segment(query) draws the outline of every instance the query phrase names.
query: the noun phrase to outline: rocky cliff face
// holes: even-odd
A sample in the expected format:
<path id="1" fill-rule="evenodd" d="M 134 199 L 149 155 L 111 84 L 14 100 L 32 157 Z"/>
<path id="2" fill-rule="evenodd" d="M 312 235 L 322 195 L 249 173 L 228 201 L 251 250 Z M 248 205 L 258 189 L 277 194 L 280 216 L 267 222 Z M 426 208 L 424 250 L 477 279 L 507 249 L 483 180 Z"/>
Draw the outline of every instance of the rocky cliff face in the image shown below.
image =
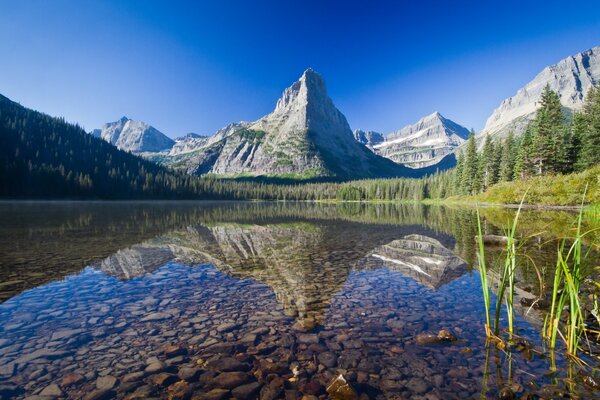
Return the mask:
<path id="1" fill-rule="evenodd" d="M 444 117 L 440 113 L 436 112 L 413 124 L 384 136 L 359 130 L 355 130 L 355 136 L 359 142 L 363 143 L 377 154 L 398 163 L 411 168 L 422 168 L 439 164 L 442 160 L 451 153 L 468 138 L 469 132 L 466 128 Z"/>
<path id="2" fill-rule="evenodd" d="M 577 110 L 581 108 L 588 90 L 594 85 L 598 85 L 600 81 L 600 47 L 595 47 L 591 49 L 566 58 L 555 64 L 544 68 L 535 78 L 522 88 L 518 90 L 515 95 L 504 100 L 488 119 L 481 135 L 493 135 L 499 137 L 504 137 L 511 131 L 518 135 L 524 132 L 527 123 L 535 117 L 542 91 L 547 84 L 559 94 L 562 105 L 569 110 Z"/>
<path id="3" fill-rule="evenodd" d="M 355 140 L 371 149 L 376 145 L 384 141 L 385 139 L 384 135 L 378 132 L 372 131 L 365 131 L 361 129 L 355 129 L 353 133 Z"/>
<path id="4" fill-rule="evenodd" d="M 159 162 L 197 174 L 212 173 L 220 175 L 239 175 L 294 176 L 306 178 L 321 176 L 344 178 L 356 178 L 411 175 L 411 171 L 374 154 L 355 140 L 346 118 L 335 106 L 327 94 L 325 83 L 321 75 L 309 68 L 298 80 L 284 91 L 273 112 L 254 122 L 243 122 L 227 126 L 186 154 L 173 150 L 169 155 L 158 158 Z"/>
<path id="5" fill-rule="evenodd" d="M 113 122 L 104 124 L 102 128 L 93 130 L 91 134 L 108 142 L 123 150 L 135 153 L 150 152 L 158 152 L 170 149 L 175 142 L 164 134 L 148 124 L 144 122 L 131 120 L 123 116 L 120 120 Z"/>

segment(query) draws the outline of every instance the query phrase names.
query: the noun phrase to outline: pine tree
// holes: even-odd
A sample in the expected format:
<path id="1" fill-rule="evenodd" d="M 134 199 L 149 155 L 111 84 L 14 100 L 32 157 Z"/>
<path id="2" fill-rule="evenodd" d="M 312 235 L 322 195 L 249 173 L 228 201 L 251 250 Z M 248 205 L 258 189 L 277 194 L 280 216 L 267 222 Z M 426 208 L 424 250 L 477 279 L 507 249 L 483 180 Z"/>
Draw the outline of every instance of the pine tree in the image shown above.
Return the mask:
<path id="1" fill-rule="evenodd" d="M 581 171 L 585 169 L 585 163 L 582 154 L 582 142 L 587 130 L 588 123 L 584 112 L 575 112 L 571 125 L 570 148 L 570 155 L 572 156 L 573 170 L 577 172 Z"/>
<path id="2" fill-rule="evenodd" d="M 499 179 L 502 182 L 512 181 L 513 177 L 513 171 L 515 164 L 516 155 L 514 133 L 511 131 L 506 139 L 502 145 L 500 166 Z"/>
<path id="3" fill-rule="evenodd" d="M 562 112 L 562 108 L 558 94 L 551 89 L 547 84 L 542 93 L 540 102 L 541 106 L 536 115 L 535 126 L 531 156 L 535 166 L 537 175 L 548 173 L 560 172 L 561 168 L 560 151 L 563 137 L 564 121 L 564 116 Z"/>
<path id="4" fill-rule="evenodd" d="M 586 126 L 581 139 L 581 148 L 580 157 L 578 161 L 578 166 L 583 169 L 591 167 L 600 163 L 600 96 L 595 89 L 590 89 L 584 105 L 584 114 Z"/>
<path id="5" fill-rule="evenodd" d="M 514 167 L 513 179 L 526 179 L 534 174 L 535 170 L 534 160 L 532 156 L 533 148 L 533 123 L 529 123 L 521 139 L 519 144 Z"/>
<path id="6" fill-rule="evenodd" d="M 464 158 L 462 150 L 458 155 L 456 168 L 454 169 L 454 173 L 452 181 L 452 186 L 454 190 L 454 194 L 461 195 L 465 194 L 466 191 L 463 185 Z"/>
<path id="7" fill-rule="evenodd" d="M 473 130 L 471 130 L 467 145 L 462 176 L 462 186 L 465 193 L 470 195 L 479 192 L 481 185 L 481 180 L 479 162 L 475 140 L 475 134 Z"/>
<path id="8" fill-rule="evenodd" d="M 490 185 L 494 183 L 494 145 L 490 135 L 486 135 L 482 153 L 479 160 L 479 172 L 481 176 L 482 188 L 485 192 Z"/>

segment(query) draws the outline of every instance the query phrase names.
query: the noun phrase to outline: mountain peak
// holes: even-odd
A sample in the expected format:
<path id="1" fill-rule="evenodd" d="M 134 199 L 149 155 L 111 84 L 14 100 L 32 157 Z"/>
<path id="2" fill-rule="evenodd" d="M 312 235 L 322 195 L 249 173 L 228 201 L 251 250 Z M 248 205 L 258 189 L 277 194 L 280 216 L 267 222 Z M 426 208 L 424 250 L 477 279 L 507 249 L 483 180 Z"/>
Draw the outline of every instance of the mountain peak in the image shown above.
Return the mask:
<path id="1" fill-rule="evenodd" d="M 434 111 L 434 112 L 423 118 L 423 120 L 428 120 L 437 119 L 442 120 L 442 121 L 446 119 L 437 111 Z"/>
<path id="2" fill-rule="evenodd" d="M 493 135 L 501 138 L 506 136 L 510 132 L 519 135 L 523 133 L 529 121 L 533 120 L 536 114 L 543 89 L 547 85 L 558 94 L 563 107 L 572 111 L 580 110 L 584 103 L 585 96 L 590 88 L 597 85 L 600 81 L 600 47 L 594 47 L 588 50 L 569 56 L 554 64 L 546 67 L 540 72 L 528 83 L 520 89 L 512 96 L 504 100 L 488 119 L 481 135 Z"/>
<path id="3" fill-rule="evenodd" d="M 333 104 L 328 97 L 324 78 L 318 73 L 311 68 L 307 68 L 300 78 L 290 86 L 284 90 L 282 97 L 278 101 L 274 112 L 277 113 L 292 107 L 305 107 L 310 103 L 329 103 Z"/>
<path id="4" fill-rule="evenodd" d="M 380 142 L 373 142 L 370 147 L 375 153 L 412 168 L 421 168 L 436 164 L 449 154 L 458 146 L 464 142 L 468 136 L 469 131 L 464 127 L 442 116 L 439 112 L 435 111 L 412 124 L 389 134 Z M 354 134 L 360 142 L 360 135 Z"/>
<path id="5" fill-rule="evenodd" d="M 134 121 L 125 116 L 116 121 L 104 124 L 101 129 L 93 130 L 92 134 L 103 139 L 119 148 L 119 149 L 136 153 L 146 152 L 161 151 L 169 149 L 173 146 L 174 141 L 147 123 L 140 121 Z"/>

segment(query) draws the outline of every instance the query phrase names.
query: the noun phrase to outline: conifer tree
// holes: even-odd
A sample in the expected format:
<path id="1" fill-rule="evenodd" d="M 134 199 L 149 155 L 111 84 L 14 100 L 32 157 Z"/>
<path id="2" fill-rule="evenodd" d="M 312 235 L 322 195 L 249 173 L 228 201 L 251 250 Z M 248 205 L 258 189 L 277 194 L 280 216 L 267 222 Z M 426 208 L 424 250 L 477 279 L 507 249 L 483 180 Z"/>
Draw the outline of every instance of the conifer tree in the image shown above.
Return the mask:
<path id="1" fill-rule="evenodd" d="M 473 130 L 471 130 L 467 145 L 464 162 L 464 165 L 462 173 L 462 186 L 465 193 L 470 195 L 478 192 L 481 187 L 481 178 L 479 164 L 479 160 L 475 140 L 475 134 Z"/>
<path id="2" fill-rule="evenodd" d="M 513 176 L 514 179 L 525 179 L 533 175 L 535 171 L 534 161 L 532 156 L 533 148 L 533 123 L 529 123 L 520 141 L 516 157 Z"/>
<path id="3" fill-rule="evenodd" d="M 563 140 L 564 116 L 562 112 L 562 108 L 558 94 L 551 89 L 547 84 L 542 93 L 540 102 L 541 106 L 536 116 L 532 150 L 530 154 L 535 166 L 535 174 L 540 175 L 547 173 L 561 172 L 560 148 Z"/>
<path id="4" fill-rule="evenodd" d="M 581 149 L 578 161 L 578 167 L 583 169 L 591 167 L 600 163 L 600 96 L 598 94 L 596 89 L 592 88 L 588 93 L 583 111 L 586 125 L 581 138 Z"/>
<path id="5" fill-rule="evenodd" d="M 513 177 L 513 172 L 516 156 L 516 149 L 514 135 L 512 131 L 511 131 L 505 141 L 503 142 L 501 152 L 501 157 L 499 169 L 500 169 L 499 176 L 499 181 L 503 182 L 512 181 Z"/>

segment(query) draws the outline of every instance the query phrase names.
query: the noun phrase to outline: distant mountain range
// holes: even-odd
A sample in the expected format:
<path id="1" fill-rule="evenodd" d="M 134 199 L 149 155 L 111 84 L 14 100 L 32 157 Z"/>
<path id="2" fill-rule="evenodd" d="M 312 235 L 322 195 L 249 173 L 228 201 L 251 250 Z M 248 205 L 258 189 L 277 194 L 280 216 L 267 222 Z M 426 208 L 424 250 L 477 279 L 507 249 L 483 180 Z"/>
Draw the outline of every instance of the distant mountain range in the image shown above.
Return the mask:
<path id="1" fill-rule="evenodd" d="M 468 138 L 469 133 L 468 129 L 444 117 L 439 112 L 435 112 L 421 119 L 414 124 L 410 125 L 386 135 L 371 131 L 354 130 L 354 136 L 358 141 L 364 144 L 374 152 L 395 162 L 411 168 L 422 168 L 440 163 L 442 159 L 451 153 Z"/>
<path id="2" fill-rule="evenodd" d="M 352 132 L 346 119 L 328 96 L 324 79 L 315 71 L 307 69 L 300 78 L 284 91 L 273 112 L 253 122 L 232 123 L 209 136 L 190 133 L 173 140 L 149 124 L 124 117 L 91 132 L 82 139 L 78 137 L 79 128 L 23 107 L 0 95 L 4 167 L 6 176 L 4 192 L 26 195 L 38 195 L 42 193 L 69 193 L 75 196 L 86 196 L 101 192 L 105 198 L 118 186 L 122 194 L 134 187 L 138 197 L 158 193 L 162 196 L 176 195 L 164 186 L 164 179 L 191 185 L 195 183 L 149 163 L 140 164 L 140 158 L 126 156 L 119 149 L 192 175 L 211 174 L 226 177 L 279 177 L 289 179 L 354 179 L 388 177 L 418 177 L 455 166 L 456 152 L 468 137 L 467 129 L 436 112 L 410 125 L 386 135 L 373 131 L 359 130 Z M 558 95 L 567 114 L 580 109 L 589 89 L 600 81 L 600 47 L 595 47 L 547 67 L 513 96 L 503 101 L 490 117 L 477 139 L 490 135 L 503 139 L 511 130 L 518 136 L 535 114 L 543 87 L 548 84 Z M 190 186 L 185 189 L 186 196 L 196 195 L 197 188 Z M 156 181 L 150 180 L 150 175 L 166 177 Z M 148 180 L 143 182 L 138 175 L 148 175 Z M 62 191 L 49 177 L 65 187 Z"/>
<path id="3" fill-rule="evenodd" d="M 233 123 L 221 129 L 211 136 L 187 135 L 170 143 L 164 140 L 166 136 L 147 124 L 124 119 L 106 125 L 100 130 L 91 132 L 125 150 L 131 151 L 163 165 L 183 170 L 189 174 L 201 175 L 208 174 L 233 177 L 242 176 L 268 176 L 310 179 L 320 177 L 340 179 L 352 179 L 382 177 L 421 176 L 436 170 L 432 168 L 413 170 L 374 153 L 356 140 L 345 117 L 335 106 L 327 94 L 325 82 L 321 75 L 309 68 L 303 74 L 300 79 L 287 88 L 277 103 L 274 111 L 256 121 Z"/>
<path id="4" fill-rule="evenodd" d="M 455 151 L 468 139 L 469 132 L 466 128 L 436 112 L 396 131 L 386 134 L 368 130 L 356 129 L 352 133 L 345 117 L 328 97 L 323 77 L 309 68 L 299 80 L 285 90 L 272 113 L 254 122 L 232 123 L 210 136 L 191 134 L 172 140 L 149 124 L 124 118 L 91 132 L 121 149 L 141 155 L 160 164 L 183 170 L 191 175 L 213 174 L 221 176 L 282 176 L 308 178 L 321 177 L 332 177 L 345 179 L 395 176 L 420 176 L 455 166 Z M 511 131 L 518 137 L 535 115 L 542 89 L 548 84 L 557 91 L 567 114 L 580 109 L 587 91 L 600 80 L 600 47 L 596 47 L 566 58 L 558 63 L 547 67 L 513 96 L 503 101 L 488 119 L 484 129 L 476 136 L 479 141 L 488 134 L 501 139 Z"/>

